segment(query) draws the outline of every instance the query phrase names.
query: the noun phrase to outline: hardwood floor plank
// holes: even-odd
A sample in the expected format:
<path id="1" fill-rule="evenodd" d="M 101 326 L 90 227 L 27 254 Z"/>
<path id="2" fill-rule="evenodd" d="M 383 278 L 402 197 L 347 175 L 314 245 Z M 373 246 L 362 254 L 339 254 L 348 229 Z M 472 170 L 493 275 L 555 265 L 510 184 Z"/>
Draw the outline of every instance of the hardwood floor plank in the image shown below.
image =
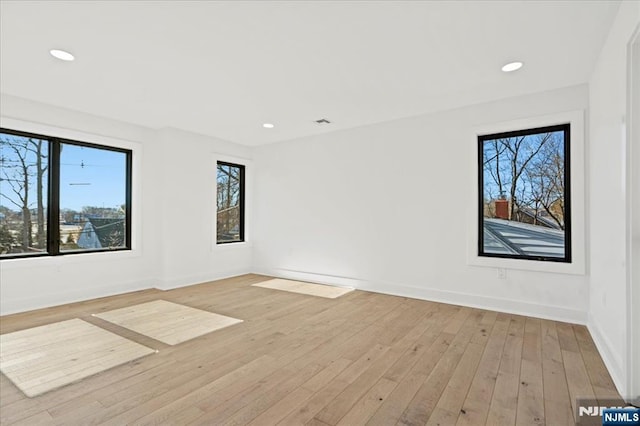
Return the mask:
<path id="1" fill-rule="evenodd" d="M 564 351 L 579 352 L 579 348 L 572 325 L 567 323 L 563 323 L 557 322 L 556 326 L 560 348 Z"/>
<path id="2" fill-rule="evenodd" d="M 497 315 L 480 362 L 462 407 L 456 424 L 461 425 L 471 425 L 484 424 L 487 416 L 494 390 L 505 341 L 510 321 L 509 315 L 505 314 Z"/>
<path id="3" fill-rule="evenodd" d="M 274 395 L 274 392 L 281 391 L 285 389 L 292 390 L 321 370 L 324 367 L 315 363 L 310 363 L 303 368 L 294 368 L 286 367 L 275 372 L 271 375 L 249 388 L 211 409 L 207 404 L 198 404 L 198 406 L 203 412 L 201 416 L 194 420 L 193 424 L 212 425 L 210 424 L 221 425 L 227 423 L 230 419 L 242 409 L 246 407 L 254 401 L 269 395 Z M 181 412 L 174 412 L 166 419 L 170 423 L 175 423 L 182 422 L 182 417 Z M 282 393 L 283 396 L 287 393 Z"/>
<path id="4" fill-rule="evenodd" d="M 479 323 L 475 325 L 476 330 L 473 334 L 469 343 L 458 365 L 449 380 L 433 412 L 429 418 L 427 425 L 443 425 L 447 424 L 454 425 L 456 422 L 465 400 L 484 351 L 486 345 L 488 341 L 488 330 L 490 332 L 497 317 L 497 313 L 485 313 Z"/>
<path id="5" fill-rule="evenodd" d="M 476 330 L 473 334 L 469 343 L 458 365 L 452 375 L 426 425 L 443 425 L 447 424 L 454 425 L 459 415 L 484 351 L 486 345 L 488 341 L 488 333 L 493 327 L 498 314 L 489 312 L 484 314 L 481 321 L 475 325 Z"/>
<path id="6" fill-rule="evenodd" d="M 296 377 L 295 383 L 290 383 L 292 387 L 284 387 L 284 390 L 281 389 L 279 394 L 270 393 L 256 403 L 251 404 L 246 406 L 228 420 L 225 424 L 235 425 L 254 424 L 258 425 L 267 424 L 276 424 L 297 407 L 313 395 L 316 391 L 311 389 L 318 389 L 323 387 L 353 362 L 345 359 L 339 359 L 331 363 L 312 377 L 300 384 Z"/>
<path id="7" fill-rule="evenodd" d="M 592 339 L 586 327 L 578 325 L 573 325 L 574 331 L 591 384 L 597 399 L 600 400 L 609 400 L 618 398 L 618 393 L 614 383 L 602 360 Z M 619 403 L 623 404 L 622 399 Z"/>
<path id="8" fill-rule="evenodd" d="M 541 319 L 542 343 L 543 393 L 544 397 L 545 421 L 550 425 L 561 425 L 574 423 L 575 421 L 567 385 L 566 377 L 560 345 L 555 322 Z"/>
<path id="9" fill-rule="evenodd" d="M 301 387 L 315 393 L 325 386 L 335 377 L 343 371 L 346 367 L 352 363 L 352 361 L 344 358 L 341 358 L 336 361 L 309 380 L 304 383 Z"/>
<path id="10" fill-rule="evenodd" d="M 104 410 L 105 407 L 97 401 L 93 400 L 88 400 L 81 405 L 66 403 L 56 407 L 52 410 L 48 411 L 52 419 L 51 424 L 59 425 L 61 426 L 76 423 L 81 423 L 81 419 L 82 419 L 94 412 Z"/>
<path id="11" fill-rule="evenodd" d="M 515 425 L 518 400 L 518 393 L 520 385 L 520 368 L 522 356 L 522 349 L 524 334 L 525 317 L 515 316 L 511 316 L 508 333 L 503 350 L 495 386 L 486 422 L 489 425 Z"/>
<path id="12" fill-rule="evenodd" d="M 42 411 L 12 424 L 18 426 L 26 426 L 50 425 L 53 424 L 53 420 L 49 413 L 45 411 Z"/>
<path id="13" fill-rule="evenodd" d="M 456 369 L 450 379 L 427 422 L 426 425 L 455 425 L 477 367 L 481 358 L 484 347 L 478 344 L 470 342 L 465 351 Z"/>
<path id="14" fill-rule="evenodd" d="M 542 354 L 542 346 L 541 327 L 540 320 L 531 318 L 526 318 L 522 354 L 522 359 L 520 373 L 520 385 L 517 408 L 516 419 L 516 425 L 545 425 L 545 419 L 543 389 Z"/>
<path id="15" fill-rule="evenodd" d="M 574 413 L 576 410 L 576 399 L 596 399 L 582 356 L 579 352 L 575 352 L 562 350 L 563 361 L 565 369 L 566 378 L 572 406 Z"/>
<path id="16" fill-rule="evenodd" d="M 402 326 L 400 320 L 388 322 L 387 330 L 393 330 L 394 339 L 389 339 L 388 335 L 382 334 L 378 336 L 378 341 L 392 344 L 391 349 L 344 390 L 316 416 L 319 420 L 332 425 L 336 424 L 362 396 L 370 389 L 405 352 L 415 345 L 418 338 L 426 331 L 425 326 L 419 313 L 402 306 L 398 308 L 408 314 L 402 317 Z M 403 326 L 418 323 L 409 330 Z M 395 345 L 392 340 L 396 340 Z"/>
<path id="17" fill-rule="evenodd" d="M 343 426 L 347 426 L 365 424 L 370 417 L 378 410 L 385 399 L 395 388 L 399 384 L 383 377 L 367 391 L 368 392 L 352 405 L 349 410 L 341 419 L 337 424 Z"/>
<path id="18" fill-rule="evenodd" d="M 425 344 L 424 348 L 419 351 L 414 364 L 401 379 L 398 385 L 386 399 L 382 405 L 368 421 L 366 425 L 378 425 L 382 426 L 396 423 L 427 379 L 443 355 L 450 346 L 451 342 L 455 336 L 449 333 L 441 332 L 433 341 L 431 345 Z"/>
<path id="19" fill-rule="evenodd" d="M 375 361 L 386 353 L 391 348 L 376 344 L 367 351 L 357 360 L 352 363 L 335 377 L 334 379 L 304 402 L 304 405 L 300 406 L 277 424 L 297 424 L 306 423 L 310 420 L 339 394 L 352 383 L 372 365 Z"/>
<path id="20" fill-rule="evenodd" d="M 272 362 L 273 358 L 268 355 L 263 355 L 246 364 L 239 363 L 233 364 L 236 368 L 216 379 L 204 377 L 200 380 L 194 380 L 175 386 L 168 385 L 162 388 L 155 394 L 149 394 L 153 397 L 149 398 L 147 393 L 139 400 L 127 400 L 114 407 L 121 413 L 104 420 L 93 419 L 92 424 L 98 423 L 106 425 L 117 425 L 139 419 L 149 414 L 161 416 L 165 412 L 174 409 L 181 409 L 193 402 L 210 398 L 215 401 L 224 398 L 224 387 L 233 387 L 230 391 L 236 393 L 241 390 L 244 384 L 241 380 L 246 377 L 254 377 L 253 374 L 261 375 L 264 365 Z M 118 409 L 124 406 L 124 410 Z"/>
<path id="21" fill-rule="evenodd" d="M 403 413 L 397 424 L 411 425 L 416 424 L 425 424 L 431 415 L 442 393 L 446 387 L 450 378 L 463 356 L 468 344 L 474 333 L 478 332 L 475 326 L 481 322 L 483 312 L 467 308 L 462 309 L 466 311 L 465 321 L 452 327 L 450 322 L 444 330 L 449 332 L 457 330 L 449 346 Z M 461 316 L 457 314 L 459 320 Z"/>

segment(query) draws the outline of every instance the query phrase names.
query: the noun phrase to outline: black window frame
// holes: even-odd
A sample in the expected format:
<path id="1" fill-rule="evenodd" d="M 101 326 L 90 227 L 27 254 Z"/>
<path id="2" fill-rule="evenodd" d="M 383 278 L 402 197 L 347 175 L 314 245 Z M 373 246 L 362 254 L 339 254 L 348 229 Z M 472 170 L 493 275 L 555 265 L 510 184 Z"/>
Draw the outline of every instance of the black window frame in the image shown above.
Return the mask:
<path id="1" fill-rule="evenodd" d="M 217 219 L 218 210 L 216 202 L 216 245 L 221 245 L 242 243 L 246 242 L 245 237 L 245 187 L 246 165 L 220 160 L 216 162 L 216 199 L 217 201 L 217 167 L 221 165 L 238 168 L 240 172 L 239 175 L 239 184 L 240 188 L 239 201 L 240 209 L 239 214 L 240 218 L 239 229 L 239 240 L 221 241 L 218 240 Z"/>
<path id="2" fill-rule="evenodd" d="M 571 136 L 571 123 L 567 123 L 489 134 L 477 135 L 478 165 L 478 256 L 483 257 L 563 263 L 572 263 L 572 225 L 571 178 L 571 158 L 570 154 Z M 562 131 L 564 135 L 564 180 L 565 184 L 564 193 L 564 239 L 564 257 L 543 256 L 519 254 L 488 253 L 484 251 L 484 155 L 484 142 L 497 139 L 524 136 Z"/>
<path id="3" fill-rule="evenodd" d="M 46 224 L 47 228 L 47 251 L 42 253 L 28 254 L 19 253 L 8 255 L 0 256 L 0 260 L 15 259 L 27 259 L 56 256 L 65 256 L 79 254 L 112 252 L 132 250 L 132 163 L 133 151 L 129 149 L 110 146 L 24 131 L 5 128 L 0 128 L 0 133 L 23 137 L 34 138 L 48 142 L 49 159 L 48 164 L 48 183 Z M 125 221 L 125 247 L 95 249 L 85 249 L 61 251 L 59 219 L 60 215 L 60 156 L 62 144 L 72 145 L 122 153 L 126 155 Z"/>

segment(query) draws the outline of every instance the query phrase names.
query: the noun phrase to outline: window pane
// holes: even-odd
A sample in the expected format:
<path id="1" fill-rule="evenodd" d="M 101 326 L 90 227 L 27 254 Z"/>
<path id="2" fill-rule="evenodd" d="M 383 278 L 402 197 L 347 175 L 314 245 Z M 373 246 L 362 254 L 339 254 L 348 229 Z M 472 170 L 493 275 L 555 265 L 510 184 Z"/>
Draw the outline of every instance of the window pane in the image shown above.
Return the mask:
<path id="1" fill-rule="evenodd" d="M 225 163 L 218 163 L 217 168 L 217 243 L 223 243 L 244 241 L 243 229 L 244 229 L 243 199 L 244 183 L 244 166 Z"/>
<path id="2" fill-rule="evenodd" d="M 7 256 L 19 254 L 33 254 L 46 253 L 47 249 L 48 154 L 49 148 L 48 141 L 30 137 L 13 135 L 6 133 L 0 133 L 0 256 Z"/>
<path id="3" fill-rule="evenodd" d="M 62 143 L 60 157 L 60 251 L 65 252 L 77 250 L 100 250 L 126 247 L 127 153 L 72 144 Z"/>
<path id="4" fill-rule="evenodd" d="M 566 153 L 565 139 L 569 129 L 567 125 L 535 130 L 480 137 L 483 170 L 482 180 L 483 184 L 481 254 L 528 258 L 543 260 L 570 260 L 565 242 L 568 228 Z"/>

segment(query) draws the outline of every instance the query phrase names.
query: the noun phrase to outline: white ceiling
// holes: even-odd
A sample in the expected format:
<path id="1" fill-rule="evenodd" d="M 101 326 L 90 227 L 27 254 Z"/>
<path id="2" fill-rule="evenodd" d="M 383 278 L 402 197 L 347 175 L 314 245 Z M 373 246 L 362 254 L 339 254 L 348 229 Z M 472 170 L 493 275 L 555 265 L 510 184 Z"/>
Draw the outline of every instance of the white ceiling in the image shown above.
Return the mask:
<path id="1" fill-rule="evenodd" d="M 620 2 L 616 1 L 406 1 L 262 1 L 258 2 L 154 1 L 45 1 L 17 2 L 1 0 L 0 7 L 0 92 L 154 128 L 172 127 L 213 136 L 248 145 L 268 143 L 587 82 Z M 51 48 L 65 49 L 76 55 L 76 61 L 68 64 L 48 55 Z M 523 70 L 504 75 L 499 67 L 511 60 L 525 61 Z M 313 122 L 323 117 L 333 121 L 324 127 Z M 276 124 L 274 129 L 261 128 L 264 121 Z"/>

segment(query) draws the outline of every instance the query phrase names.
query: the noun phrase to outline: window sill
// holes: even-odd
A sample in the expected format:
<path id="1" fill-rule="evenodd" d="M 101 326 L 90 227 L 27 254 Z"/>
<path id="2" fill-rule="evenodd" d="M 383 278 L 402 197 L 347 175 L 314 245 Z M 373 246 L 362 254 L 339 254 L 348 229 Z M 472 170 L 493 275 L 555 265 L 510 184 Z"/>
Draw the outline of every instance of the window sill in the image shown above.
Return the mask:
<path id="1" fill-rule="evenodd" d="M 556 273 L 576 275 L 584 275 L 585 271 L 584 264 L 580 264 L 575 262 L 570 263 L 566 263 L 546 261 L 539 261 L 527 259 L 500 258 L 492 257 L 487 257 L 475 255 L 469 255 L 467 263 L 472 266 L 531 271 L 537 272 Z"/>
<path id="2" fill-rule="evenodd" d="M 227 243 L 220 244 L 214 243 L 213 248 L 212 246 L 212 251 L 225 251 L 244 248 L 245 249 L 254 247 L 252 246 L 254 245 L 250 242 L 244 241 L 243 242 L 239 242 Z"/>

